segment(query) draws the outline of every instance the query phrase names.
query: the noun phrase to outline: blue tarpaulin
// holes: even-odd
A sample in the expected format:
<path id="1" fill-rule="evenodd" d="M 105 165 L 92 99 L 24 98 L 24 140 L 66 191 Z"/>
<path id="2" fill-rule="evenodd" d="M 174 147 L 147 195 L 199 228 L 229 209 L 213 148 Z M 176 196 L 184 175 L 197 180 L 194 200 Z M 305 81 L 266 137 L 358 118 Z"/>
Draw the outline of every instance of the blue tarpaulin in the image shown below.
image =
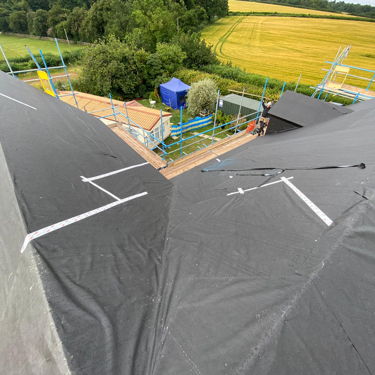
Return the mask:
<path id="1" fill-rule="evenodd" d="M 178 79 L 173 77 L 169 82 L 160 85 L 160 90 L 162 101 L 164 104 L 169 106 L 174 109 L 178 109 L 185 106 L 185 97 L 190 87 Z"/>

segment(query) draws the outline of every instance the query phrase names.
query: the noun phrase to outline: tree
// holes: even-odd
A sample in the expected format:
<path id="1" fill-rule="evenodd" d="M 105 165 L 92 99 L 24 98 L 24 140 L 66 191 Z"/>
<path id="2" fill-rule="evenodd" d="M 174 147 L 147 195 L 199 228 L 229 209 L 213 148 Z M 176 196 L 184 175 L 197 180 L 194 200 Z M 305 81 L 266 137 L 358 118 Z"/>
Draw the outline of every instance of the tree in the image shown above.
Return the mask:
<path id="1" fill-rule="evenodd" d="M 206 110 L 210 113 L 214 113 L 215 109 L 217 97 L 217 88 L 216 84 L 213 80 L 209 79 L 205 79 L 192 84 L 187 96 L 187 100 L 188 112 L 191 116 L 197 116 L 202 110 Z"/>
<path id="2" fill-rule="evenodd" d="M 41 36 L 45 36 L 47 35 L 48 25 L 47 23 L 48 13 L 46 10 L 38 9 L 35 13 L 35 15 L 33 21 L 33 31 L 35 35 Z"/>
<path id="3" fill-rule="evenodd" d="M 131 97 L 144 95 L 147 89 L 146 85 L 147 69 L 146 63 L 149 54 L 143 50 L 137 50 L 115 38 L 114 35 L 101 40 L 96 44 L 85 49 L 82 59 L 83 67 L 80 79 L 78 83 L 79 89 L 101 96 L 111 93 L 118 97 Z"/>
<path id="4" fill-rule="evenodd" d="M 171 74 L 183 66 L 183 62 L 188 55 L 177 45 L 164 43 L 158 43 L 156 49 L 156 54 L 160 57 L 163 73 Z"/>
<path id="5" fill-rule="evenodd" d="M 2 6 L 0 6 L 0 31 L 5 32 L 9 31 L 10 29 L 8 20 L 11 12 L 9 10 Z"/>
<path id="6" fill-rule="evenodd" d="M 201 39 L 200 33 L 189 33 L 187 34 L 181 34 L 177 37 L 174 38 L 173 42 L 180 46 L 181 50 L 187 54 L 187 56 L 184 62 L 184 66 L 191 69 L 198 69 L 205 65 L 218 64 L 218 60 L 212 50 L 212 45 L 207 45 L 205 41 Z"/>
<path id="7" fill-rule="evenodd" d="M 29 0 L 27 1 L 29 5 L 33 11 L 42 10 L 47 10 L 50 8 L 49 4 L 49 0 Z"/>
<path id="8" fill-rule="evenodd" d="M 93 42 L 104 36 L 107 25 L 111 19 L 111 2 L 107 0 L 99 0 L 98 2 L 94 3 L 88 12 L 83 22 L 80 30 L 80 34 L 84 36 L 85 40 Z"/>
<path id="9" fill-rule="evenodd" d="M 13 6 L 13 10 L 22 11 L 26 11 L 26 12 L 30 10 L 30 7 L 27 1 L 25 0 L 21 0 L 23 1 L 15 2 Z"/>
<path id="10" fill-rule="evenodd" d="M 158 87 L 161 81 L 165 81 L 166 77 L 170 76 L 177 70 L 182 67 L 184 61 L 186 57 L 186 53 L 182 52 L 181 48 L 177 45 L 173 44 L 159 43 L 157 45 L 156 52 L 148 56 L 147 63 L 147 68 L 148 76 L 147 78 L 149 86 Z"/>
<path id="11" fill-rule="evenodd" d="M 197 6 L 193 9 L 191 9 L 185 12 L 179 21 L 181 31 L 188 32 L 192 32 L 197 31 L 202 28 L 202 25 L 208 21 L 208 17 L 206 12 L 204 8 L 200 6 Z"/>
<path id="12" fill-rule="evenodd" d="M 27 33 L 28 31 L 27 15 L 26 11 L 14 11 L 10 14 L 9 19 L 9 26 L 11 30 L 17 33 Z"/>
<path id="13" fill-rule="evenodd" d="M 56 25 L 60 23 L 61 22 L 66 20 L 69 14 L 69 10 L 65 9 L 60 6 L 56 4 L 49 10 L 48 15 L 47 22 L 50 29 L 49 31 L 48 29 L 48 33 L 54 36 L 56 35 Z"/>
<path id="14" fill-rule="evenodd" d="M 30 10 L 27 12 L 27 16 L 28 32 L 29 34 L 33 34 L 34 31 L 33 22 L 35 16 L 35 12 L 34 12 Z"/>
<path id="15" fill-rule="evenodd" d="M 210 20 L 212 20 L 216 17 L 223 17 L 227 15 L 228 13 L 228 0 L 195 0 L 195 4 L 201 6 L 205 9 Z"/>
<path id="16" fill-rule="evenodd" d="M 75 40 L 79 40 L 81 35 L 80 34 L 80 30 L 83 23 L 87 14 L 87 12 L 84 8 L 76 7 L 75 7 L 69 15 L 67 19 L 68 27 L 67 31 L 70 36 L 71 37 Z"/>
<path id="17" fill-rule="evenodd" d="M 168 8 L 164 3 L 163 0 L 134 0 L 133 5 L 133 11 L 129 21 L 129 31 L 132 31 L 132 41 L 139 47 L 145 48 L 148 51 L 155 52 L 157 43 L 169 42 L 177 33 L 177 19 L 183 8 L 179 4 L 175 3 Z"/>

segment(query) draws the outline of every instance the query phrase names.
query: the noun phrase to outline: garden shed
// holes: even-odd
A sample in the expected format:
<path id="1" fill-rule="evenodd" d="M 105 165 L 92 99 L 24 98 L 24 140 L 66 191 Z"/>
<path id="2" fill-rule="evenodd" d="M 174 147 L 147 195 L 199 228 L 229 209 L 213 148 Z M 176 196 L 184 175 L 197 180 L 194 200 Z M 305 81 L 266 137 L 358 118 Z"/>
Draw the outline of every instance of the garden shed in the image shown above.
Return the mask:
<path id="1" fill-rule="evenodd" d="M 243 116 L 252 114 L 258 112 L 260 104 L 260 102 L 256 100 L 241 96 L 241 95 L 232 94 L 228 94 L 220 99 L 219 104 L 219 109 L 226 115 L 230 115 L 237 116 L 241 105 L 241 115 Z M 242 101 L 242 106 L 241 104 Z"/>
<path id="2" fill-rule="evenodd" d="M 173 77 L 169 82 L 160 85 L 160 90 L 162 101 L 165 105 L 169 106 L 174 109 L 180 109 L 181 107 L 185 107 L 186 96 L 190 86 L 184 83 L 178 79 Z"/>

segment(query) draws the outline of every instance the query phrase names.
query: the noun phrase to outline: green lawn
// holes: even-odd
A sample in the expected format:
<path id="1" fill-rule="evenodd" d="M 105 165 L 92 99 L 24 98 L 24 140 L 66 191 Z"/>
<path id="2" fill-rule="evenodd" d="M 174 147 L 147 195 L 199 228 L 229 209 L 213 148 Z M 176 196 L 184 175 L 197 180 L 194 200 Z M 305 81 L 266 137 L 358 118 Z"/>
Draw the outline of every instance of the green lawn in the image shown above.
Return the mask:
<path id="1" fill-rule="evenodd" d="M 203 128 L 183 133 L 183 139 L 182 143 L 183 151 L 182 156 L 185 156 L 208 146 L 212 144 L 212 138 L 213 130 L 212 132 L 213 125 L 210 125 Z M 180 142 L 166 149 L 167 154 L 166 160 L 169 162 L 179 159 L 181 156 L 181 151 L 180 149 L 181 145 L 179 136 L 172 138 L 171 136 L 165 139 L 165 144 L 168 145 L 178 142 Z M 172 113 L 171 123 L 176 124 L 180 122 L 181 114 L 179 110 L 170 109 L 162 103 L 156 103 L 155 108 Z M 214 134 L 215 142 L 219 139 L 223 139 L 233 134 L 231 131 L 224 131 L 221 129 L 216 129 Z M 150 108 L 149 99 L 142 99 L 137 101 L 146 107 Z M 202 133 L 211 138 L 206 138 L 201 135 L 196 135 L 193 133 Z M 157 154 L 162 155 L 161 150 L 154 150 Z M 187 117 L 187 115 L 184 110 L 184 116 Z"/>
<path id="2" fill-rule="evenodd" d="M 26 44 L 30 49 L 33 54 L 39 53 L 40 48 L 44 54 L 54 54 L 58 55 L 58 51 L 56 45 L 54 41 L 46 40 L 41 40 L 37 38 L 11 36 L 0 34 L 0 42 L 8 59 L 11 59 L 17 57 L 22 57 L 29 54 L 28 53 L 25 47 Z M 67 42 L 59 42 L 59 45 L 61 52 L 70 50 Z M 84 46 L 80 45 L 75 45 L 71 43 L 70 44 L 71 51 L 84 48 Z M 4 61 L 2 53 L 0 53 L 0 62 Z"/>
<path id="3" fill-rule="evenodd" d="M 182 157 L 192 153 L 204 148 L 212 144 L 213 125 L 210 125 L 203 128 L 183 133 L 182 148 L 183 146 L 182 152 L 183 150 Z M 165 150 L 168 154 L 166 158 L 168 162 L 181 158 L 181 147 L 180 136 L 178 136 L 173 138 L 169 137 L 165 140 L 165 144 L 168 145 L 178 142 L 178 143 L 170 147 Z M 215 129 L 214 142 L 216 142 L 221 139 L 227 138 L 228 136 L 233 135 L 233 132 L 219 129 Z M 160 155 L 162 155 L 161 151 L 156 152 Z M 205 135 L 206 137 L 202 136 Z"/>

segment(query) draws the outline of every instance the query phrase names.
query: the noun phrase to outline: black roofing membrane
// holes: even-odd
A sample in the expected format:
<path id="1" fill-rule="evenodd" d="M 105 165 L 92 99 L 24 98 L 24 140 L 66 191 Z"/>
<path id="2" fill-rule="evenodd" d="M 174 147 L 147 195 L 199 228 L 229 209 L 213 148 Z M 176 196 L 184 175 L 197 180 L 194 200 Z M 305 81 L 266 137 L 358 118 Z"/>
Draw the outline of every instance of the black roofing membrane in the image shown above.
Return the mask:
<path id="1" fill-rule="evenodd" d="M 32 240 L 21 255 L 23 225 L 27 234 L 113 202 L 114 198 L 87 182 L 82 181 L 81 176 L 92 177 L 146 162 L 114 133 L 98 120 L 4 74 L 0 74 L 0 93 L 37 108 L 32 109 L 0 95 L 0 138 L 2 150 L 2 194 L 7 194 L 9 204 L 0 204 L 1 217 L 5 226 L 10 208 L 20 213 L 11 215 L 17 234 L 1 232 L 0 247 L 4 280 L 18 280 L 14 287 L 7 282 L 1 284 L 2 307 L 0 357 L 0 374 L 65 374 L 67 370 L 74 374 L 195 374 L 199 375 L 238 374 L 375 374 L 375 245 L 374 230 L 375 102 L 350 106 L 354 112 L 311 126 L 280 134 L 266 135 L 168 181 L 149 164 L 93 181 L 121 199 L 143 192 L 147 194 Z M 334 222 L 330 227 L 280 178 L 284 176 Z M 354 165 L 365 163 L 366 169 L 355 167 L 314 170 L 305 168 Z M 40 288 L 27 293 L 32 278 L 40 278 Z M 270 179 L 265 173 L 288 169 Z M 34 342 L 45 349 L 30 352 Z"/>
<path id="2" fill-rule="evenodd" d="M 354 110 L 349 106 L 345 107 L 329 103 L 294 92 L 286 91 L 271 109 L 269 112 L 270 121 L 267 130 L 267 134 L 283 132 L 296 129 L 301 127 L 313 125 L 343 116 L 352 112 Z"/>

